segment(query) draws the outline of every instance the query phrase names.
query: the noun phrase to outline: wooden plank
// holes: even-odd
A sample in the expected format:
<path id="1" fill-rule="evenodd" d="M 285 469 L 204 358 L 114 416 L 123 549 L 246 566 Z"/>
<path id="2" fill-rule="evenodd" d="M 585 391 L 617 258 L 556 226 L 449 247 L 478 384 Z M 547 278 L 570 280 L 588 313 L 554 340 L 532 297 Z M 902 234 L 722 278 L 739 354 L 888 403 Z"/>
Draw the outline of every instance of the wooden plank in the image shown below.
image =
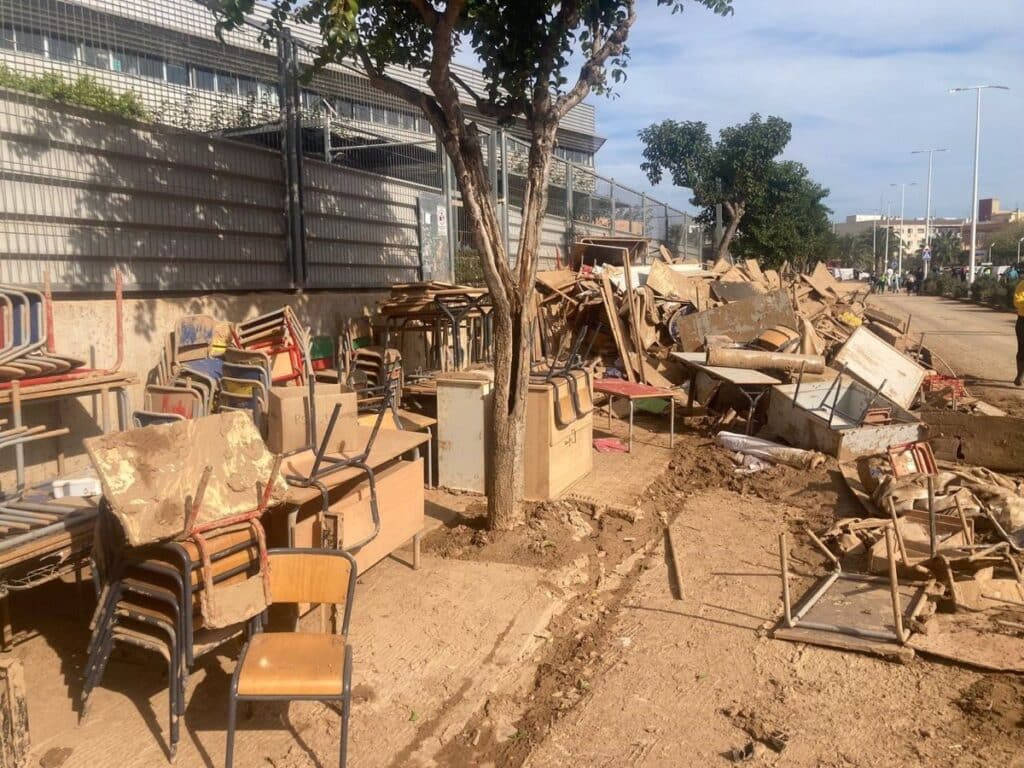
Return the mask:
<path id="1" fill-rule="evenodd" d="M 617 348 L 622 359 L 627 379 L 632 382 L 636 382 L 636 377 L 633 371 L 631 359 L 631 353 L 626 341 L 626 334 L 614 297 L 614 292 L 607 272 L 602 272 L 601 279 L 602 297 L 604 301 L 607 316 Z"/>
<path id="2" fill-rule="evenodd" d="M 926 426 L 929 440 L 949 440 L 958 447 L 957 453 L 969 464 L 986 467 L 999 472 L 1024 472 L 1024 419 L 1008 416 L 990 416 L 980 414 L 929 410 L 921 413 Z"/>
<path id="3" fill-rule="evenodd" d="M 750 342 L 766 329 L 776 325 L 783 325 L 794 329 L 799 326 L 788 295 L 785 291 L 775 291 L 684 316 L 677 316 L 671 321 L 675 327 L 678 348 L 689 353 L 702 349 L 706 336 L 724 334 L 738 342 Z"/>
<path id="4" fill-rule="evenodd" d="M 27 699 L 22 663 L 18 658 L 0 658 L 0 768 L 25 768 L 28 764 L 30 740 Z"/>
<path id="5" fill-rule="evenodd" d="M 623 261 L 624 275 L 626 282 L 626 297 L 629 310 L 629 321 L 633 344 L 636 352 L 637 372 L 640 381 L 646 381 L 646 368 L 643 355 L 644 351 L 639 325 L 639 309 L 633 284 L 631 262 L 628 252 L 623 252 Z"/>

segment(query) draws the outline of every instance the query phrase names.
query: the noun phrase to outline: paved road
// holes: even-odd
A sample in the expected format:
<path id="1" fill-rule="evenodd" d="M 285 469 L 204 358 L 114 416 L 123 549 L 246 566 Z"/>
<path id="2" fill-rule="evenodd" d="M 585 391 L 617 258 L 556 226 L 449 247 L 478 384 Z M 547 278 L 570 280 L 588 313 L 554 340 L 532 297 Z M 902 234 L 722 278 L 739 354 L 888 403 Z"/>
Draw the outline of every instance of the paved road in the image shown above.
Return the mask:
<path id="1" fill-rule="evenodd" d="M 879 295 L 871 297 L 870 302 L 883 310 L 900 317 L 911 316 L 911 335 L 925 333 L 925 344 L 969 382 L 974 384 L 971 391 L 984 399 L 1012 411 L 1018 411 L 1024 404 L 1024 389 L 1016 389 L 1011 382 L 1015 375 L 1016 342 L 1014 329 L 1015 315 L 1011 312 L 996 311 L 976 304 L 928 296 Z M 937 360 L 936 366 L 940 373 L 948 373 Z"/>

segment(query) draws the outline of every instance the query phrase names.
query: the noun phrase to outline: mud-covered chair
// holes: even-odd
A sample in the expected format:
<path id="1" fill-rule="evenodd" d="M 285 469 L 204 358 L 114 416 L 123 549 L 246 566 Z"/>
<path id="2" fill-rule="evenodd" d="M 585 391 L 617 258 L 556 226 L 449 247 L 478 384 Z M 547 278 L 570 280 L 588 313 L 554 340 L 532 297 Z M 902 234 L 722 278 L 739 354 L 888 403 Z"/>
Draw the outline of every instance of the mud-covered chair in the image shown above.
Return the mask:
<path id="1" fill-rule="evenodd" d="M 308 603 L 334 606 L 333 632 L 328 632 L 322 614 L 321 633 L 283 632 L 260 632 L 254 635 L 242 650 L 231 684 L 225 765 L 232 768 L 238 701 L 285 701 L 298 700 L 337 701 L 341 703 L 340 767 L 346 766 L 351 692 L 352 654 L 348 634 L 357 570 L 356 562 L 349 553 L 338 550 L 306 549 L 269 549 L 271 602 L 276 605 Z M 337 606 L 343 606 L 343 617 L 339 627 L 337 619 Z"/>

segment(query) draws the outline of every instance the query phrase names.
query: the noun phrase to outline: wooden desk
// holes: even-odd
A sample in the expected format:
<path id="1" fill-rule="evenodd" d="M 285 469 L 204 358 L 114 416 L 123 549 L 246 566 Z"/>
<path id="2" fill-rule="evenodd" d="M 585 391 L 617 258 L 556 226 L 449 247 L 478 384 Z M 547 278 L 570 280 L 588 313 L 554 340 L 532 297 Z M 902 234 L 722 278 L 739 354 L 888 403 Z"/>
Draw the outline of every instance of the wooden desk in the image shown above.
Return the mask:
<path id="1" fill-rule="evenodd" d="M 381 428 L 366 463 L 374 473 L 381 527 L 378 535 L 353 553 L 361 573 L 412 538 L 414 547 L 413 568 L 418 567 L 420 535 L 423 527 L 424 505 L 422 476 L 423 466 L 418 454 L 420 447 L 430 441 L 430 436 L 424 432 L 401 431 Z M 301 526 L 304 546 L 322 547 L 325 535 L 331 535 L 334 545 L 347 548 L 346 541 L 360 541 L 372 533 L 369 485 L 366 473 L 357 467 L 343 467 L 319 479 L 319 484 L 310 486 L 290 485 L 288 499 L 278 508 L 286 510 L 287 546 L 297 546 L 296 532 Z M 315 452 L 308 450 L 287 458 L 281 463 L 284 476 L 307 477 L 315 460 Z M 372 427 L 358 426 L 359 443 L 365 445 L 372 431 Z M 353 452 L 342 452 L 334 456 L 351 457 Z M 325 529 L 329 522 L 334 531 Z M 413 460 L 402 460 L 411 454 Z"/>
<path id="2" fill-rule="evenodd" d="M 781 383 L 780 379 L 756 370 L 711 366 L 706 364 L 706 352 L 670 352 L 671 357 L 689 367 L 692 371 L 688 404 L 692 406 L 695 394 L 697 374 L 702 372 L 714 379 L 732 384 L 746 397 L 749 405 L 746 432 L 750 435 L 753 425 L 753 415 L 759 401 L 771 387 Z"/>
<path id="3" fill-rule="evenodd" d="M 633 435 L 635 401 L 643 399 L 664 399 L 669 401 L 670 407 L 670 449 L 674 447 L 675 399 L 676 392 L 670 389 L 651 386 L 641 383 L 634 383 L 619 379 L 596 379 L 593 383 L 593 390 L 606 395 L 609 420 L 609 431 L 612 424 L 612 404 L 615 398 L 623 398 L 629 402 L 629 416 L 628 449 L 631 453 Z"/>

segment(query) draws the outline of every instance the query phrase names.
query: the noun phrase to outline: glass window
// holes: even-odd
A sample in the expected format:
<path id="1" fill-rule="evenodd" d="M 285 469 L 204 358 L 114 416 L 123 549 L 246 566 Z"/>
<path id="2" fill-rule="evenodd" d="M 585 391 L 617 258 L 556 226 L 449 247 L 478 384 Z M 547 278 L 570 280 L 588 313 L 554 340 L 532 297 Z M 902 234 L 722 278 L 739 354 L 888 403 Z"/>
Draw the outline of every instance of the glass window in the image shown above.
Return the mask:
<path id="1" fill-rule="evenodd" d="M 83 44 L 83 57 L 84 63 L 88 66 L 106 70 L 109 70 L 111 66 L 110 59 L 110 53 L 106 48 L 89 43 Z"/>
<path id="2" fill-rule="evenodd" d="M 141 55 L 139 58 L 139 73 L 146 77 L 163 80 L 164 78 L 164 60 L 153 57 Z"/>
<path id="3" fill-rule="evenodd" d="M 179 62 L 173 62 L 169 61 L 165 63 L 165 78 L 167 82 L 185 86 L 189 85 L 189 71 L 187 65 Z"/>
<path id="4" fill-rule="evenodd" d="M 78 58 L 78 46 L 75 42 L 62 38 L 52 36 L 48 38 L 48 54 L 51 59 L 62 61 L 76 61 Z"/>
<path id="5" fill-rule="evenodd" d="M 415 115 L 405 113 L 401 113 L 401 120 L 402 128 L 411 131 L 417 131 L 417 120 Z"/>
<path id="6" fill-rule="evenodd" d="M 372 111 L 369 105 L 358 103 L 353 104 L 353 113 L 354 119 L 364 122 L 372 122 Z"/>
<path id="7" fill-rule="evenodd" d="M 2 26 L 0 29 L 0 48 L 12 49 L 15 47 L 14 38 L 14 31 L 12 27 L 8 26 Z"/>
<path id="8" fill-rule="evenodd" d="M 111 59 L 111 68 L 115 71 L 127 74 L 139 74 L 139 56 L 133 53 L 124 51 L 113 51 Z"/>
<path id="9" fill-rule="evenodd" d="M 244 96 L 257 95 L 259 90 L 257 81 L 251 78 L 245 77 L 237 77 L 240 96 Z"/>
<path id="10" fill-rule="evenodd" d="M 276 105 L 278 104 L 278 90 L 276 85 L 260 82 L 258 85 L 260 97 L 260 100 Z"/>
<path id="11" fill-rule="evenodd" d="M 338 117 L 345 119 L 351 119 L 353 111 L 353 105 L 351 101 L 341 98 L 339 98 L 334 100 L 334 107 Z"/>
<path id="12" fill-rule="evenodd" d="M 210 70 L 197 67 L 193 68 L 194 82 L 195 87 L 201 89 L 211 91 L 215 90 L 215 83 L 216 79 L 214 73 Z"/>
<path id="13" fill-rule="evenodd" d="M 15 33 L 16 47 L 19 52 L 32 53 L 42 55 L 45 53 L 45 42 L 42 34 L 35 32 L 21 29 L 17 29 Z"/>
<path id="14" fill-rule="evenodd" d="M 390 109 L 385 109 L 385 121 L 387 125 L 395 127 L 401 126 L 402 122 L 402 114 L 396 110 Z"/>
<path id="15" fill-rule="evenodd" d="M 217 85 L 216 90 L 221 93 L 235 95 L 238 93 L 238 79 L 233 75 L 221 72 L 217 72 L 216 81 Z"/>

